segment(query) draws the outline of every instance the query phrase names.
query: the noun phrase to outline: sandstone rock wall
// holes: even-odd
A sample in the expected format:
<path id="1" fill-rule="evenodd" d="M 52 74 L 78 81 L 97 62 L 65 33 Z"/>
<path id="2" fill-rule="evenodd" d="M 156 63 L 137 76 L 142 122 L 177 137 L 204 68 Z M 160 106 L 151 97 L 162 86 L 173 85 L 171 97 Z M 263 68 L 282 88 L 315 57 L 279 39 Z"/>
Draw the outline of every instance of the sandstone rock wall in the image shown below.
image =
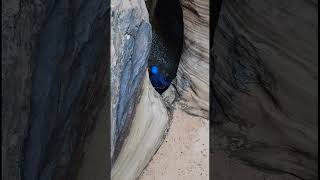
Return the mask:
<path id="1" fill-rule="evenodd" d="M 115 1 L 112 1 L 112 16 L 111 25 L 112 29 L 111 52 L 111 69 L 112 75 L 111 79 L 112 111 L 112 148 L 113 162 L 111 176 L 112 180 L 125 180 L 136 179 L 145 167 L 161 144 L 168 125 L 168 118 L 167 111 L 159 95 L 153 88 L 150 82 L 147 71 L 147 63 L 151 42 L 151 27 L 144 0 L 120 1 Z"/>
<path id="2" fill-rule="evenodd" d="M 107 111 L 108 59 L 108 23 L 108 1 L 97 0 L 89 1 L 15 1 L 2 1 L 2 39 L 2 122 L 2 178 L 11 180 L 30 179 L 34 180 L 41 179 L 74 179 L 77 175 L 77 171 L 80 165 L 83 154 L 83 145 L 87 136 L 94 128 L 96 120 L 103 111 Z M 100 154 L 102 159 L 106 158 L 106 154 Z"/>
<path id="3" fill-rule="evenodd" d="M 120 150 L 125 137 L 126 137 L 132 120 L 135 115 L 135 107 L 141 94 L 142 81 L 145 75 L 145 70 L 147 67 L 147 59 L 149 52 L 151 40 L 151 27 L 148 20 L 147 10 L 143 1 L 139 0 L 135 1 L 112 1 L 111 22 L 111 76 L 111 83 L 112 127 L 111 125 L 112 153 L 113 159 L 115 159 Z"/>
<path id="4" fill-rule="evenodd" d="M 153 88 L 149 80 L 148 73 L 146 73 L 143 81 L 142 92 L 141 96 L 137 104 L 134 118 L 130 127 L 130 131 L 128 135 L 125 140 L 120 153 L 112 169 L 111 178 L 113 180 L 125 180 L 136 179 L 142 172 L 155 153 L 162 143 L 165 134 L 169 124 L 168 125 L 169 119 L 167 113 L 168 113 L 166 108 L 159 95 Z"/>
<path id="5" fill-rule="evenodd" d="M 223 152 L 247 165 L 266 171 L 268 175 L 275 173 L 285 174 L 302 179 L 317 179 L 318 175 L 317 165 L 318 123 L 317 106 L 318 92 L 318 51 L 317 2 L 297 0 L 287 1 L 234 1 L 224 0 L 222 4 L 220 15 L 213 39 L 213 59 L 211 71 L 213 74 L 211 79 L 212 87 L 211 91 L 214 98 L 211 103 L 212 119 L 211 139 L 213 144 L 213 162 L 217 153 Z M 219 167 L 215 166 L 216 170 L 219 171 Z M 266 175 L 267 179 L 272 178 Z"/>
<path id="6" fill-rule="evenodd" d="M 183 12 L 184 32 L 184 45 L 177 74 L 177 90 L 183 100 L 180 102 L 186 105 L 185 111 L 194 115 L 203 117 L 208 119 L 209 101 L 209 0 L 182 0 L 181 4 Z"/>
<path id="7" fill-rule="evenodd" d="M 160 96 L 155 91 L 152 87 L 145 73 L 147 71 L 142 71 L 141 77 L 145 77 L 144 84 L 139 92 L 139 84 L 131 87 L 131 91 L 137 92 L 141 97 L 137 97 L 133 104 L 127 104 L 118 100 L 118 98 L 125 98 L 132 97 L 128 94 L 128 90 L 121 93 L 121 85 L 119 85 L 119 77 L 127 75 L 129 79 L 134 79 L 136 75 L 124 68 L 123 65 L 132 61 L 134 65 L 140 63 L 139 67 L 146 68 L 143 63 L 147 62 L 142 58 L 138 59 L 130 58 L 130 54 L 139 52 L 139 54 L 144 53 L 149 46 L 145 46 L 145 51 L 139 51 L 134 48 L 143 44 L 136 45 L 137 37 L 142 36 L 145 38 L 149 34 L 130 30 L 137 24 L 148 23 L 147 14 L 144 2 L 136 0 L 137 1 L 114 1 L 112 17 L 112 29 L 113 33 L 112 54 L 112 72 L 115 72 L 113 84 L 116 89 L 112 89 L 115 93 L 112 101 L 115 105 L 112 110 L 115 121 L 113 124 L 114 143 L 117 152 L 117 146 L 115 142 L 120 136 L 124 136 L 122 145 L 112 170 L 112 179 L 133 179 L 139 176 L 143 169 L 161 144 L 169 120 L 167 115 L 167 111 Z M 209 99 L 209 13 L 209 1 L 205 0 L 203 1 L 182 1 L 183 16 L 185 33 L 184 35 L 185 43 L 178 71 L 176 85 L 178 92 L 174 90 L 169 93 L 177 93 L 183 100 L 184 105 L 186 111 L 198 116 L 202 116 L 208 119 Z M 123 119 L 119 119 L 118 113 L 123 114 L 126 112 L 118 110 L 121 105 L 123 107 L 128 106 L 127 111 L 132 112 L 132 116 L 127 116 Z M 122 132 L 118 130 L 121 123 L 128 126 L 127 133 Z M 132 38 L 132 46 L 125 42 Z M 121 27 L 128 24 L 130 17 L 132 19 L 125 29 Z M 165 93 L 169 98 L 176 95 Z M 132 106 L 136 106 L 133 111 L 129 110 Z M 143 106 L 144 110 L 140 110 Z"/>

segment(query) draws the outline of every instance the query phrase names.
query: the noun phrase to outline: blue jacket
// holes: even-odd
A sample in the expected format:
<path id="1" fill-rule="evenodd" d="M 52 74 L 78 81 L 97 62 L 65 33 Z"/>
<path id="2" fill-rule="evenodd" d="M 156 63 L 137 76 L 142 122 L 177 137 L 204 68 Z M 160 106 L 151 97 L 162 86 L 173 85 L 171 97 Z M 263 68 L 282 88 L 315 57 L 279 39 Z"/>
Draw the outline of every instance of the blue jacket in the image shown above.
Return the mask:
<path id="1" fill-rule="evenodd" d="M 153 86 L 157 89 L 164 89 L 168 87 L 171 83 L 171 82 L 164 77 L 165 76 L 160 73 L 154 74 L 150 73 L 150 79 Z"/>

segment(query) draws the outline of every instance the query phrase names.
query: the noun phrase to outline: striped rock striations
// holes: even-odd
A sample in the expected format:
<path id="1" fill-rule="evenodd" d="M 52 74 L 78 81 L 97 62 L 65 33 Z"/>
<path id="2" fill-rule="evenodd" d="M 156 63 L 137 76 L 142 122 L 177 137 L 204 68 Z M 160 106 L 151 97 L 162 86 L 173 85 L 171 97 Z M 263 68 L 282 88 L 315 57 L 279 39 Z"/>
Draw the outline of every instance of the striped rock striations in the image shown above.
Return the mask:
<path id="1" fill-rule="evenodd" d="M 260 171 L 255 179 L 274 178 L 270 174 L 285 174 L 291 179 L 317 179 L 318 175 L 317 160 L 318 128 L 317 101 L 318 61 L 317 38 L 318 34 L 317 21 L 317 2 L 296 0 L 288 1 L 234 1 L 224 0 L 222 4 L 220 14 L 214 35 L 212 51 L 213 55 L 211 72 L 212 76 L 211 80 L 212 86 L 211 90 L 213 98 L 211 102 L 212 120 L 212 151 L 213 161 L 220 158 L 214 156 L 223 153 L 241 162 Z M 215 178 L 219 178 L 223 171 L 220 167 L 216 167 Z M 235 177 L 241 174 L 234 174 Z"/>

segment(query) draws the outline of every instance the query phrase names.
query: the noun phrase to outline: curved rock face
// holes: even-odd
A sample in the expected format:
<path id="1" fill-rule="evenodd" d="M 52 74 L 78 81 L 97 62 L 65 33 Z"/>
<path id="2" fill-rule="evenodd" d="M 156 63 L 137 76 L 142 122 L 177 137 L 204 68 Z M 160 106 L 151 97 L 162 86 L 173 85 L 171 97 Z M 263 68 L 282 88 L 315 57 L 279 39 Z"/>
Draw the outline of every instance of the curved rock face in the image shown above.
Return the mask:
<path id="1" fill-rule="evenodd" d="M 111 71 L 115 73 L 112 76 L 112 101 L 113 105 L 112 109 L 113 123 L 113 144 L 115 148 L 113 156 L 114 162 L 112 172 L 112 179 L 134 179 L 138 177 L 149 161 L 161 144 L 168 125 L 169 119 L 167 110 L 162 99 L 152 87 L 146 74 L 142 69 L 146 69 L 147 57 L 150 46 L 145 42 L 150 42 L 151 38 L 149 35 L 151 28 L 147 31 L 143 33 L 138 30 L 143 27 L 149 25 L 147 17 L 144 1 L 136 0 L 134 1 L 114 1 L 112 8 L 112 67 Z M 209 57 L 208 53 L 209 47 L 209 33 L 208 29 L 209 11 L 208 7 L 209 1 L 202 1 L 195 5 L 190 2 L 185 1 L 182 4 L 186 33 L 184 34 L 186 41 L 185 40 L 184 54 L 181 61 L 183 63 L 179 65 L 177 86 L 189 109 L 188 112 L 208 118 L 209 86 L 208 87 L 209 69 Z M 143 82 L 140 78 L 144 78 L 144 84 L 138 83 L 126 87 L 129 82 Z M 197 25 L 198 29 L 194 29 L 192 21 L 199 22 Z M 127 78 L 123 85 L 121 82 L 123 78 Z M 141 55 L 137 60 L 135 53 Z M 129 93 L 135 93 L 138 96 L 133 96 Z M 141 74 L 133 74 L 135 70 Z M 171 95 L 165 94 L 170 99 Z M 169 92 L 176 93 L 174 90 Z M 144 39 L 143 43 L 140 39 Z"/>
<path id="2" fill-rule="evenodd" d="M 211 81 L 212 85 L 212 94 L 214 98 L 211 104 L 213 132 L 211 138 L 213 142 L 213 162 L 215 153 L 223 152 L 253 167 L 275 173 L 285 173 L 301 179 L 317 179 L 318 175 L 317 164 L 318 123 L 317 106 L 318 57 L 316 36 L 318 36 L 317 19 L 317 2 L 296 0 L 290 1 L 278 1 L 274 0 L 261 2 L 247 1 L 232 1 L 227 0 L 222 3 L 218 24 L 215 30 L 214 41 L 212 52 L 214 56 L 211 70 L 213 74 Z M 219 167 L 216 167 L 217 171 L 214 177 L 219 178 Z"/>
<path id="3" fill-rule="evenodd" d="M 160 73 L 162 74 L 171 81 L 175 79 L 180 59 L 183 46 L 183 19 L 182 8 L 179 0 L 162 0 L 157 2 L 155 7 L 154 14 L 150 20 L 152 25 L 153 32 L 152 43 L 149 57 L 148 62 L 149 67 L 156 65 L 159 69 Z M 152 10 L 149 4 L 148 11 L 151 13 Z M 155 2 L 150 1 L 148 2 L 151 4 Z"/>
<path id="4" fill-rule="evenodd" d="M 112 147 L 111 152 L 113 159 L 116 159 L 117 155 L 121 149 L 122 144 L 127 133 L 132 120 L 135 115 L 135 107 L 141 94 L 142 81 L 145 75 L 144 73 L 147 66 L 147 59 L 149 52 L 151 40 L 151 27 L 148 20 L 147 10 L 144 4 L 144 1 L 138 0 L 136 1 L 112 1 L 111 24 L 111 72 L 111 94 L 112 116 L 112 127 L 111 131 L 112 139 Z"/>
<path id="5" fill-rule="evenodd" d="M 168 123 L 169 119 L 167 114 L 167 110 L 159 95 L 153 88 L 149 80 L 148 73 L 145 73 L 145 77 L 143 81 L 142 92 L 141 96 L 137 104 L 134 118 L 130 127 L 130 131 L 128 135 L 125 140 L 120 153 L 112 169 L 111 176 L 111 180 L 124 180 L 135 179 L 139 176 L 159 147 L 162 143 L 165 134 L 169 124 Z"/>
<path id="6" fill-rule="evenodd" d="M 108 2 L 100 0 L 87 1 L 23 1 L 3 1 L 2 28 L 2 91 L 3 95 L 2 118 L 2 178 L 11 180 L 66 179 L 75 179 L 83 154 L 83 146 L 88 135 L 93 129 L 97 120 L 101 120 L 100 113 L 108 111 L 106 107 L 108 102 L 107 96 L 108 44 Z M 100 154 L 102 159 L 106 158 L 106 154 Z"/>
<path id="7" fill-rule="evenodd" d="M 188 113 L 203 117 L 208 119 L 209 101 L 209 0 L 182 0 L 181 3 L 183 11 L 184 33 L 184 45 L 177 74 L 177 91 L 181 96 L 187 108 L 183 109 Z"/>
<path id="8" fill-rule="evenodd" d="M 112 19 L 111 23 L 112 27 L 111 56 L 112 60 L 111 67 L 112 76 L 111 80 L 112 110 L 112 154 L 113 162 L 111 176 L 112 180 L 123 180 L 136 179 L 140 174 L 161 144 L 165 132 L 168 127 L 168 118 L 167 111 L 159 95 L 153 88 L 149 80 L 147 69 L 147 63 L 151 42 L 151 26 L 148 19 L 148 13 L 145 4 L 143 0 L 119 1 L 112 1 Z"/>

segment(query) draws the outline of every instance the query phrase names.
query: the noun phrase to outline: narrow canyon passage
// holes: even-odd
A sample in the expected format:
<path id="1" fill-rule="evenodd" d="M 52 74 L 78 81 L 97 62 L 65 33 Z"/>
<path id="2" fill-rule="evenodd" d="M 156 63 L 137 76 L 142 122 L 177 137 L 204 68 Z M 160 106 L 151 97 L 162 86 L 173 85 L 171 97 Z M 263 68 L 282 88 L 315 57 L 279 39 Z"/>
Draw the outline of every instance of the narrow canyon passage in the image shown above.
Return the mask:
<path id="1" fill-rule="evenodd" d="M 3 0 L 2 27 L 2 143 L 2 179 L 9 180 L 141 180 L 296 180 L 318 180 L 318 7 L 318 0 L 267 1 L 231 0 L 140 0 L 41 1 Z M 159 71 L 164 82 L 160 92 L 152 79 Z"/>
<path id="2" fill-rule="evenodd" d="M 155 1 L 147 1 L 146 3 L 149 13 L 149 19 L 152 26 L 152 43 L 148 61 L 148 67 L 157 66 L 160 73 L 164 75 L 171 82 L 176 76 L 177 71 L 181 55 L 183 44 L 183 21 L 181 5 L 179 0 L 165 0 L 159 1 L 153 0 Z"/>
<path id="3" fill-rule="evenodd" d="M 172 86 L 161 95 L 162 102 L 165 102 L 167 110 L 169 111 L 170 122 L 170 126 L 161 145 L 148 164 L 140 175 L 138 180 L 148 180 L 153 179 L 157 180 L 168 179 L 182 179 L 189 180 L 193 179 L 202 180 L 207 180 L 209 176 L 209 123 L 207 119 L 197 114 L 187 113 L 185 110 L 190 108 L 189 104 L 185 104 L 178 100 L 181 98 L 176 89 Z M 205 51 L 203 56 L 199 57 L 190 52 L 190 48 L 195 48 L 195 46 L 187 47 L 184 46 L 185 26 L 182 10 L 187 13 L 192 12 L 184 7 L 186 7 L 187 2 L 181 2 L 184 3 L 183 10 L 179 0 L 172 1 L 168 0 L 158 1 L 146 1 L 149 14 L 149 20 L 152 26 L 152 43 L 148 63 L 148 67 L 158 65 L 161 72 L 172 81 L 176 78 L 178 69 L 181 68 L 180 60 L 182 54 L 187 55 L 183 58 L 190 58 L 200 63 L 199 61 L 206 61 Z M 186 38 L 187 44 L 190 45 L 190 39 Z M 189 15 L 188 18 L 193 18 L 196 14 Z M 173 82 L 173 84 L 180 86 L 177 82 Z M 194 11 L 200 10 L 196 8 Z M 207 27 L 201 27 L 204 29 Z"/>
<path id="4" fill-rule="evenodd" d="M 158 1 L 150 0 L 145 1 L 141 0 L 121 1 L 113 0 L 112 4 L 111 33 L 113 38 L 111 42 L 112 75 L 111 79 L 112 83 L 111 91 L 113 106 L 112 112 L 113 120 L 111 124 L 113 135 L 115 153 L 113 156 L 115 160 L 112 166 L 111 177 L 114 180 L 153 179 L 176 179 L 182 177 L 194 179 L 207 179 L 209 163 L 209 133 L 208 110 L 209 92 L 209 1 L 203 0 L 198 2 L 165 0 Z M 167 91 L 159 92 L 151 76 L 157 74 L 153 72 L 160 72 L 173 86 L 167 85 Z M 123 145 L 117 147 L 117 139 L 123 139 Z M 161 167 L 163 171 L 154 173 L 154 167 Z M 172 162 L 176 162 L 177 166 L 171 167 L 166 166 Z M 170 175 L 162 178 L 158 173 Z M 154 66 L 158 66 L 158 71 L 152 71 Z M 185 173 L 191 169 L 197 169 L 197 171 Z M 179 164 L 184 166 L 180 169 Z"/>

